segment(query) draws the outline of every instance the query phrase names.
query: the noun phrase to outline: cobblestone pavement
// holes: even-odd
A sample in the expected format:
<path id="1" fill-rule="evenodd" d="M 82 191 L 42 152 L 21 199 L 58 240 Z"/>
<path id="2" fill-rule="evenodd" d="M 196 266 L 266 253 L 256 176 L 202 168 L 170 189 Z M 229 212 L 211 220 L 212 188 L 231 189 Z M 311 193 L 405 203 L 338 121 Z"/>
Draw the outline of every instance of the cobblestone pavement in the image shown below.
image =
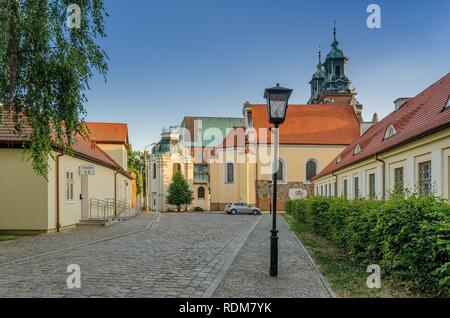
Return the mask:
<path id="1" fill-rule="evenodd" d="M 235 297 L 294 298 L 308 298 L 335 297 L 332 292 L 309 256 L 296 237 L 289 229 L 288 224 L 279 216 L 277 222 L 277 226 L 279 230 L 279 270 L 278 277 L 274 278 L 269 276 L 270 260 L 270 233 L 272 218 L 268 214 L 258 224 L 214 293 L 213 297 Z"/>
<path id="2" fill-rule="evenodd" d="M 269 216 L 231 216 L 220 214 L 159 214 L 151 213 L 102 229 L 78 229 L 61 233 L 26 238 L 0 244 L 0 297 L 195 297 L 224 296 L 272 296 L 257 289 L 267 284 L 257 280 L 264 280 L 271 284 L 267 273 L 267 253 Z M 295 253 L 281 261 L 280 273 L 287 268 L 290 272 L 289 277 L 281 275 L 278 296 L 327 296 L 325 290 L 318 277 L 299 250 L 299 243 L 286 233 L 281 236 L 281 241 L 287 238 L 287 244 L 280 244 L 280 253 Z M 78 264 L 81 269 L 81 289 L 67 289 L 66 280 L 70 274 L 65 271 L 70 264 Z M 288 231 L 287 226 L 281 223 L 282 233 Z M 305 272 L 292 274 L 295 269 Z M 301 290 L 294 294 L 292 288 Z M 287 279 L 289 283 L 280 283 Z"/>

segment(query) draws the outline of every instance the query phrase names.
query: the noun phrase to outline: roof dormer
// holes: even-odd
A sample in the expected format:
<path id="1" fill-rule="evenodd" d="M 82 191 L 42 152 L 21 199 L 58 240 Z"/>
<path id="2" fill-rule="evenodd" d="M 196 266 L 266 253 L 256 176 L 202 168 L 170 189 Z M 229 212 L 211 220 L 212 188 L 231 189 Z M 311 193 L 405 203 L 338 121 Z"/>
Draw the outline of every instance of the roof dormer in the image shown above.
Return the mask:
<path id="1" fill-rule="evenodd" d="M 393 125 L 392 124 L 388 126 L 385 133 L 384 138 L 384 139 L 388 139 L 392 137 L 397 134 L 397 131 Z"/>
<path id="2" fill-rule="evenodd" d="M 361 152 L 362 150 L 360 145 L 358 143 L 355 147 L 354 151 L 354 155 L 355 155 Z"/>

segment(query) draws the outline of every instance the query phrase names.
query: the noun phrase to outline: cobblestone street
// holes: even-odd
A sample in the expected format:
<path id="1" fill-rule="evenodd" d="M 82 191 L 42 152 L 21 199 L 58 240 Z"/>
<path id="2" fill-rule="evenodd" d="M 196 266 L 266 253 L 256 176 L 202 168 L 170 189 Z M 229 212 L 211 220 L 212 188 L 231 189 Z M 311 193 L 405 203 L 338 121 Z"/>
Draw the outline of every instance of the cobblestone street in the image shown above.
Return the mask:
<path id="1" fill-rule="evenodd" d="M 270 216 L 230 216 L 222 214 L 160 214 L 150 213 L 107 228 L 95 229 L 77 229 L 61 233 L 30 237 L 0 244 L 0 297 L 330 297 L 328 290 L 297 240 L 280 217 L 280 277 L 276 279 L 270 278 L 268 274 Z M 69 264 L 78 264 L 81 269 L 81 289 L 67 289 L 66 280 L 69 275 L 66 271 Z M 267 285 L 274 286 L 274 280 L 276 288 L 268 290 Z"/>

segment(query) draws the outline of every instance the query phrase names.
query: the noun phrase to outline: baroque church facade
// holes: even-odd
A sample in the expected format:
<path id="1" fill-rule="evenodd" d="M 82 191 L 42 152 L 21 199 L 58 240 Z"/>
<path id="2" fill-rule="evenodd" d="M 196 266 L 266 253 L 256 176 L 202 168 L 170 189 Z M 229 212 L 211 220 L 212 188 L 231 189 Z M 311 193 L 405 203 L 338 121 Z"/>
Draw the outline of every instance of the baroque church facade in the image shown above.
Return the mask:
<path id="1" fill-rule="evenodd" d="M 163 212 L 175 209 L 166 203 L 167 191 L 174 171 L 181 171 L 194 192 L 194 200 L 187 210 L 222 210 L 227 202 L 240 202 L 254 205 L 264 210 L 270 210 L 272 174 L 267 172 L 267 162 L 258 157 L 254 158 L 255 153 L 271 153 L 271 140 L 263 141 L 259 132 L 251 138 L 252 132 L 264 130 L 270 132 L 272 126 L 268 123 L 266 105 L 246 102 L 243 107 L 243 118 L 219 117 L 184 117 L 178 132 L 163 132 L 161 140 L 153 149 L 150 157 L 148 177 L 150 204 L 151 209 Z M 310 82 L 311 88 L 311 98 L 306 104 L 290 105 L 285 123 L 280 126 L 280 152 L 278 190 L 278 209 L 283 209 L 285 200 L 303 197 L 313 192 L 311 179 L 374 123 L 364 121 L 362 115 L 363 108 L 356 98 L 356 93 L 347 74 L 347 64 L 349 59 L 339 47 L 335 28 L 331 50 L 323 63 L 319 52 L 319 64 Z M 211 131 L 221 132 L 220 137 L 212 136 Z M 186 138 L 186 131 L 190 137 Z M 199 158 L 196 153 L 202 154 Z"/>

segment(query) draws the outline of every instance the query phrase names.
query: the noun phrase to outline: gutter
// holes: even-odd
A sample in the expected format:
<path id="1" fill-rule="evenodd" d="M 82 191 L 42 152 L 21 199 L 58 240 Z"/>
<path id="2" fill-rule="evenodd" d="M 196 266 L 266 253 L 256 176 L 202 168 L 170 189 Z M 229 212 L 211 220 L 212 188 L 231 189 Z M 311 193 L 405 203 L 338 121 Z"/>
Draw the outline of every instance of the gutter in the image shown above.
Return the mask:
<path id="1" fill-rule="evenodd" d="M 386 198 L 386 186 L 385 182 L 386 178 L 386 162 L 383 160 L 378 158 L 378 153 L 376 153 L 375 156 L 375 160 L 382 163 L 383 166 L 382 171 L 382 199 L 385 200 Z"/>
<path id="2" fill-rule="evenodd" d="M 61 153 L 63 154 L 58 154 L 56 158 L 56 205 L 56 229 L 58 233 L 61 231 L 60 216 L 60 189 L 59 185 L 60 183 L 59 172 L 59 168 L 60 164 L 59 163 L 59 159 L 65 154 Z"/>

